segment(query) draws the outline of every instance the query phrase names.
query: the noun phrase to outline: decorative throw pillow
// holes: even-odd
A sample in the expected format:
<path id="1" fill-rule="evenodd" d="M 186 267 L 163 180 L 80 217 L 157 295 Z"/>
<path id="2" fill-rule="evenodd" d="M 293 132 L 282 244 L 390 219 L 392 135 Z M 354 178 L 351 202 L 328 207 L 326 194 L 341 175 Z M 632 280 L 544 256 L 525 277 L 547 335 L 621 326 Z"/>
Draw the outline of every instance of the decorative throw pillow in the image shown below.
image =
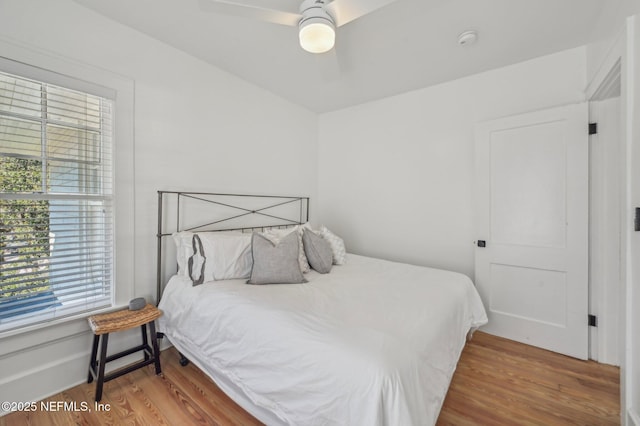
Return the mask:
<path id="1" fill-rule="evenodd" d="M 333 252 L 329 243 L 329 242 L 311 230 L 305 228 L 302 235 L 305 253 L 311 267 L 318 272 L 322 274 L 330 273 L 333 262 Z"/>
<path id="2" fill-rule="evenodd" d="M 281 229 L 279 228 L 274 228 L 265 230 L 263 234 L 269 239 L 273 242 L 277 244 L 281 239 L 293 232 L 294 232 L 298 235 L 299 249 L 299 262 L 301 271 L 304 273 L 308 272 L 310 270 L 310 266 L 307 258 L 304 251 L 302 237 L 302 232 L 305 227 L 311 229 L 306 223 L 305 225 L 286 228 Z"/>
<path id="3" fill-rule="evenodd" d="M 346 251 L 344 241 L 323 225 L 320 230 L 320 235 L 329 242 L 333 253 L 333 264 L 339 265 L 343 265 L 346 261 Z"/>
<path id="4" fill-rule="evenodd" d="M 298 259 L 299 250 L 298 235 L 295 231 L 284 237 L 277 243 L 275 243 L 264 235 L 260 233 L 254 233 L 252 239 L 252 244 L 253 266 L 250 278 L 246 284 L 282 284 L 305 283 L 307 282 L 302 273 Z"/>

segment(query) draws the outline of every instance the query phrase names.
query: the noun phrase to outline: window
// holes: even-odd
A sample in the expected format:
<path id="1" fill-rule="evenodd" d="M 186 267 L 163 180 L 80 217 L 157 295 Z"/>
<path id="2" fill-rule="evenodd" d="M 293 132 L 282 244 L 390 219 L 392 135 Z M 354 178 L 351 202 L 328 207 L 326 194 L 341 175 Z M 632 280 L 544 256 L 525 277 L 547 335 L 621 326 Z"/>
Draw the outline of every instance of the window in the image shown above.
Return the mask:
<path id="1" fill-rule="evenodd" d="M 113 103 L 110 99 L 28 78 L 0 72 L 0 332 L 108 306 L 113 302 L 113 263 L 112 120 Z"/>

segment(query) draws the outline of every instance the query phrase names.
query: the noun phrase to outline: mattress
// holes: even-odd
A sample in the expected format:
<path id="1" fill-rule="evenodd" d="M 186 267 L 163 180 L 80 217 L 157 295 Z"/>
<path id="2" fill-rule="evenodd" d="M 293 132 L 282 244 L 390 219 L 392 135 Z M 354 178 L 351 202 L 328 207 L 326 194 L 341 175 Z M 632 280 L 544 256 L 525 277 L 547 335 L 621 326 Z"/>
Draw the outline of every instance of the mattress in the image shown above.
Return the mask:
<path id="1" fill-rule="evenodd" d="M 453 272 L 392 262 L 349 254 L 345 265 L 335 266 L 329 274 L 322 275 L 312 271 L 305 275 L 309 282 L 304 284 L 270 285 L 247 285 L 244 280 L 211 281 L 194 287 L 188 278 L 174 275 L 168 283 L 159 306 L 164 313 L 157 325 L 176 347 L 216 381 L 220 387 L 249 412 L 267 424 L 318 425 L 426 425 L 435 423 L 469 330 L 486 324 L 487 317 L 478 293 L 469 277 Z"/>

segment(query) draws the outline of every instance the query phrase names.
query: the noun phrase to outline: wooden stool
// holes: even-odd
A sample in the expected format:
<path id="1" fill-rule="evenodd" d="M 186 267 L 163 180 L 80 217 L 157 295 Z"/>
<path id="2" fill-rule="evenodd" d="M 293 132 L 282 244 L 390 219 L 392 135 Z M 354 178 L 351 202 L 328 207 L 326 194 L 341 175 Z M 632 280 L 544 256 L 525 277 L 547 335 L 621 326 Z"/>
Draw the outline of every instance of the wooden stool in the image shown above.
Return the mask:
<path id="1" fill-rule="evenodd" d="M 156 375 L 161 374 L 160 358 L 154 321 L 162 315 L 162 311 L 148 303 L 143 309 L 134 311 L 125 310 L 90 316 L 88 322 L 94 334 L 93 344 L 88 377 L 88 384 L 97 378 L 95 401 L 101 401 L 103 383 L 155 362 Z M 139 326 L 141 327 L 143 344 L 107 357 L 107 348 L 109 333 L 127 330 Z M 105 376 L 104 372 L 106 363 L 139 351 L 144 351 L 144 360 L 140 361 L 118 370 Z M 149 346 L 147 335 L 147 323 L 150 329 L 153 349 Z M 102 336 L 99 362 L 97 356 L 100 336 Z"/>

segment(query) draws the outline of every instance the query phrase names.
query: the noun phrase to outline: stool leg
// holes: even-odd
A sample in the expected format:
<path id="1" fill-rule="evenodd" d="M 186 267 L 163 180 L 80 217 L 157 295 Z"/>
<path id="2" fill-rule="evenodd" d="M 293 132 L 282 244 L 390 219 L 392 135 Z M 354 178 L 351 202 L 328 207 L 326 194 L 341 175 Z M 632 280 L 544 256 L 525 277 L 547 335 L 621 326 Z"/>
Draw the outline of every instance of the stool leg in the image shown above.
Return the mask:
<path id="1" fill-rule="evenodd" d="M 102 339 L 100 351 L 99 367 L 98 378 L 96 389 L 95 402 L 101 401 L 104 382 L 104 374 L 106 362 L 107 348 L 109 334 L 107 333 L 102 335 Z"/>
<path id="2" fill-rule="evenodd" d="M 160 355 L 156 334 L 155 325 L 154 320 L 149 323 L 153 348 L 156 375 L 161 374 Z"/>
<path id="3" fill-rule="evenodd" d="M 94 374 L 96 374 L 96 366 L 97 364 L 96 359 L 99 340 L 99 336 L 98 335 L 94 335 L 91 355 L 88 378 L 88 383 L 92 383 Z"/>
<path id="4" fill-rule="evenodd" d="M 139 327 L 141 327 L 142 339 L 143 344 L 146 348 L 148 346 L 147 329 L 146 324 L 144 324 Z M 144 355 L 144 359 L 145 361 L 149 360 L 149 356 L 146 350 L 143 350 Z"/>

